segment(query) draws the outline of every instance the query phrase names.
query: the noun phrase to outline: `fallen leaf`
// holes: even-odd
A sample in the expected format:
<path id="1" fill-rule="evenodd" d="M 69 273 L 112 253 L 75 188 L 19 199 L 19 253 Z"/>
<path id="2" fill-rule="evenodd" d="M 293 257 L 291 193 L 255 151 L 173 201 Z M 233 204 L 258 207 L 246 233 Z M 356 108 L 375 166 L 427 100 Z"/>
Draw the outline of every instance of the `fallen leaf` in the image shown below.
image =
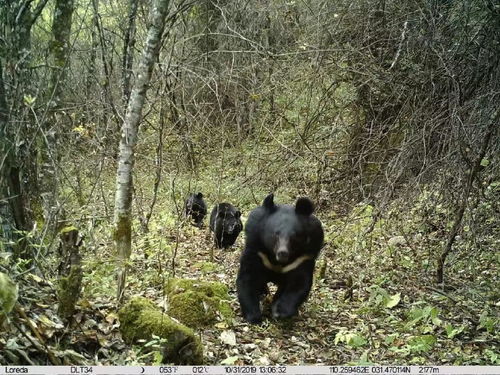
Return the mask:
<path id="1" fill-rule="evenodd" d="M 227 331 L 223 331 L 220 336 L 220 340 L 224 343 L 231 346 L 235 346 L 236 344 L 236 336 L 234 332 L 233 331 L 225 330 Z"/>
<path id="2" fill-rule="evenodd" d="M 222 365 L 233 365 L 237 361 L 239 357 L 237 356 L 232 356 L 227 358 L 222 361 L 221 362 Z"/>

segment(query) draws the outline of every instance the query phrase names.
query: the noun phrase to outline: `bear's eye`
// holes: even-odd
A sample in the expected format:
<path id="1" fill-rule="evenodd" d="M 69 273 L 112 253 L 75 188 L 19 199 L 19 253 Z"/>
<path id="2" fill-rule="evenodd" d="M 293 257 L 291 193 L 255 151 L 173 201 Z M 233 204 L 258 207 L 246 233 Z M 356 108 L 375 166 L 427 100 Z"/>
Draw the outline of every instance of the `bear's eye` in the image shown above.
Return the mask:
<path id="1" fill-rule="evenodd" d="M 278 237 L 280 235 L 280 231 L 279 230 L 275 232 L 275 236 Z"/>

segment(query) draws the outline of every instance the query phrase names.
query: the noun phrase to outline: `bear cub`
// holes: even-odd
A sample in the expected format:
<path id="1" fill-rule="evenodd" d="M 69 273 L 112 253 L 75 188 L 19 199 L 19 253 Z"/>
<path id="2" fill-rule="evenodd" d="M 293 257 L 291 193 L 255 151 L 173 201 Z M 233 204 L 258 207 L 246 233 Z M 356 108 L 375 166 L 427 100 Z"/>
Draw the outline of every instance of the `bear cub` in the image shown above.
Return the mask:
<path id="1" fill-rule="evenodd" d="M 190 218 L 194 221 L 194 225 L 201 228 L 204 218 L 207 213 L 207 207 L 205 202 L 203 199 L 203 193 L 199 192 L 195 194 L 194 193 L 189 195 L 185 202 L 185 213 L 186 217 Z"/>
<path id="2" fill-rule="evenodd" d="M 237 293 L 244 319 L 251 323 L 256 324 L 262 322 L 262 315 L 260 307 L 260 297 L 268 292 L 267 283 L 272 282 L 276 284 L 278 288 L 273 298 L 272 307 L 272 314 L 274 318 L 287 318 L 297 315 L 299 308 L 309 295 L 312 285 L 315 262 L 323 245 L 324 235 L 321 222 L 313 214 L 314 206 L 310 198 L 299 198 L 294 207 L 289 205 L 275 205 L 273 194 L 269 194 L 265 199 L 262 205 L 251 212 L 245 227 L 246 241 L 244 250 L 240 260 L 240 266 L 237 278 Z"/>
<path id="3" fill-rule="evenodd" d="M 215 246 L 219 248 L 228 248 L 234 244 L 243 227 L 240 217 L 241 217 L 241 212 L 229 203 L 219 203 L 213 209 L 210 218 L 210 229 L 214 234 Z"/>

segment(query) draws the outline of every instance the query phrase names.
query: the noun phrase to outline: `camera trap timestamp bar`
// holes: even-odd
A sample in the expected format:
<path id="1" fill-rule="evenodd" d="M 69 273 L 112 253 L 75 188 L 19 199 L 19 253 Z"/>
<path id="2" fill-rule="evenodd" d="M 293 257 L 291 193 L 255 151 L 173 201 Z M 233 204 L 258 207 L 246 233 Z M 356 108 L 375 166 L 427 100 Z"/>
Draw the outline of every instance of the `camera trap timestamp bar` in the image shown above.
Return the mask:
<path id="1" fill-rule="evenodd" d="M 419 375 L 428 374 L 451 375 L 500 375 L 500 366 L 288 366 L 281 366 L 0 366 L 0 375 L 9 374 L 50 375 L 156 375 L 164 374 L 177 375 L 218 375 L 263 374 L 278 375 L 282 374 L 295 375 L 332 375 L 341 374 L 350 375 L 367 374 L 390 375 Z"/>

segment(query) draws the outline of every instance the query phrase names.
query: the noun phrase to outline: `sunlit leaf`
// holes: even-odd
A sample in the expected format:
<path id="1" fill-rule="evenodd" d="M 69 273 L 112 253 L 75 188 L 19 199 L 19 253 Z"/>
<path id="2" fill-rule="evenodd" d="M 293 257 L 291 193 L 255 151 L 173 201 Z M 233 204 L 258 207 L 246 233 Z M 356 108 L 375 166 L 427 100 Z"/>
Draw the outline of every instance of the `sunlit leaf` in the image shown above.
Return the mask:
<path id="1" fill-rule="evenodd" d="M 221 364 L 224 365 L 231 365 L 235 364 L 235 362 L 240 358 L 237 356 L 231 356 L 221 361 Z"/>
<path id="2" fill-rule="evenodd" d="M 394 295 L 389 297 L 386 301 L 385 306 L 388 308 L 392 308 L 399 304 L 399 303 L 401 299 L 401 293 L 398 293 Z"/>

